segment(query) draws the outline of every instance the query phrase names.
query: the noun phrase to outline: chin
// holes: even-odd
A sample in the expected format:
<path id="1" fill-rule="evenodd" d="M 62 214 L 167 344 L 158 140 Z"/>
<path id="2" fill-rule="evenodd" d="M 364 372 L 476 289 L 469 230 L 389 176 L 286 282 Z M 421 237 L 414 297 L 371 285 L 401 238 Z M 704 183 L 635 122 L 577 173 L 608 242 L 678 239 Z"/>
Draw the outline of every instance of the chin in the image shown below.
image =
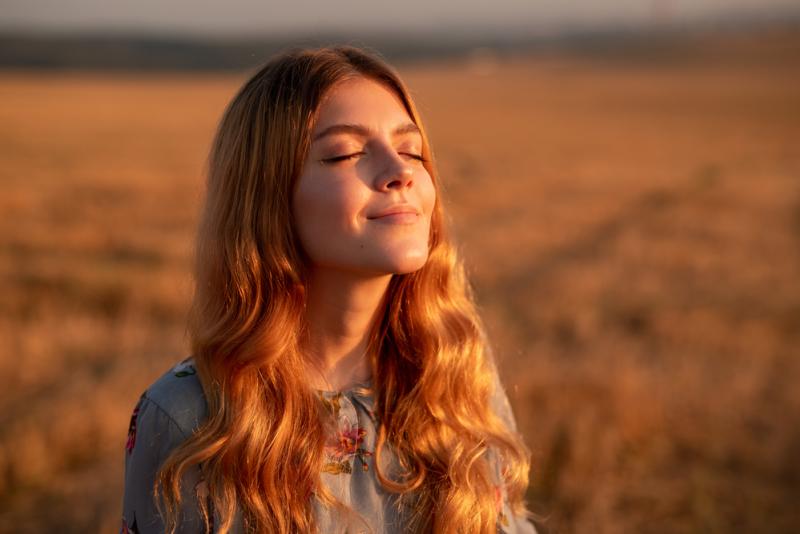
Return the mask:
<path id="1" fill-rule="evenodd" d="M 385 271 L 394 274 L 408 274 L 416 271 L 422 268 L 426 264 L 428 256 L 426 250 L 422 253 L 416 254 L 408 254 L 401 258 L 394 258 L 385 265 Z"/>

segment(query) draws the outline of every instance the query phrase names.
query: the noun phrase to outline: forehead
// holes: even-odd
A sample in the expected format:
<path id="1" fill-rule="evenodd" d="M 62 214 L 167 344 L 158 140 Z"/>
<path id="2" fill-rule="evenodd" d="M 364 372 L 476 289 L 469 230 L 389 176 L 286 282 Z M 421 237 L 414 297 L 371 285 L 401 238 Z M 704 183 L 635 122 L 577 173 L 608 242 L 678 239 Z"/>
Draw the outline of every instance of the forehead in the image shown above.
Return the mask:
<path id="1" fill-rule="evenodd" d="M 385 85 L 364 77 L 358 77 L 340 82 L 333 86 L 327 93 L 320 104 L 315 125 L 312 134 L 317 134 L 328 127 L 342 122 L 362 124 L 367 127 L 377 129 L 392 128 L 401 123 L 406 123 L 411 121 L 400 97 Z"/>

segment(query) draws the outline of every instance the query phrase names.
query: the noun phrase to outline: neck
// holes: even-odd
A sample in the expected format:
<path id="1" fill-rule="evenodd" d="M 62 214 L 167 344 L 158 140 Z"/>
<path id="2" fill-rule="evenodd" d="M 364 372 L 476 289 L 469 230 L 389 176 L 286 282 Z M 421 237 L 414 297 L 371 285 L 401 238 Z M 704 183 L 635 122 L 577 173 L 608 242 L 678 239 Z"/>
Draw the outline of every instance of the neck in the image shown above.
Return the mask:
<path id="1" fill-rule="evenodd" d="M 370 379 L 371 367 L 366 354 L 369 328 L 379 312 L 378 308 L 387 288 L 392 275 L 366 276 L 340 270 L 317 268 L 312 272 L 307 291 L 307 306 L 308 336 L 306 340 L 306 376 L 312 388 L 332 391 L 346 389 L 355 384 Z"/>

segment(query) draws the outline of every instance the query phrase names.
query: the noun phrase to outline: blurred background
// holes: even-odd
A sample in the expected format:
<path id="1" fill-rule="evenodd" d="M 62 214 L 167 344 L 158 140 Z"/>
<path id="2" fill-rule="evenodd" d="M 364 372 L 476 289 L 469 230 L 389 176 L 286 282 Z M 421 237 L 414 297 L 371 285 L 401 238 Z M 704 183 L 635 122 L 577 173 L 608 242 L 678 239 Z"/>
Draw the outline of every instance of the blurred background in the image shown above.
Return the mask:
<path id="1" fill-rule="evenodd" d="M 456 238 L 463 251 L 521 430 L 534 455 L 528 499 L 542 533 L 639 533 L 796 532 L 800 525 L 800 389 L 800 37 L 800 9 L 797 3 L 768 0 L 579 0 L 436 3 L 410 0 L 391 6 L 353 0 L 319 4 L 301 0 L 279 7 L 253 0 L 218 3 L 177 0 L 124 3 L 3 0 L 0 14 L 0 532 L 116 532 L 120 523 L 124 447 L 131 410 L 144 388 L 188 352 L 183 326 L 191 292 L 190 263 L 208 146 L 225 104 L 255 68 L 283 47 L 346 43 L 371 47 L 395 65 L 412 90 L 432 138 Z"/>

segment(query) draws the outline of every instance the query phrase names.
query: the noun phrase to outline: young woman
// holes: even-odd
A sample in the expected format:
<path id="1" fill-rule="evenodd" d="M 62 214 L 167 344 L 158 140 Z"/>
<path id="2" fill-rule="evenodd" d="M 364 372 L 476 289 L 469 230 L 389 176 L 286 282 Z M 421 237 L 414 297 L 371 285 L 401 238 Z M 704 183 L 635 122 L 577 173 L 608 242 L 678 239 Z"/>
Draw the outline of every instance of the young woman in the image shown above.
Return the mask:
<path id="1" fill-rule="evenodd" d="M 528 481 L 529 459 L 498 376 L 460 260 L 447 236 L 437 174 L 426 134 L 409 93 L 394 70 L 376 56 L 351 46 L 294 50 L 276 56 L 246 82 L 225 111 L 214 140 L 209 161 L 207 196 L 198 233 L 195 270 L 196 286 L 189 325 L 192 354 L 147 389 L 134 410 L 127 442 L 123 532 L 327 532 L 446 533 L 535 532 L 523 500 Z"/>

